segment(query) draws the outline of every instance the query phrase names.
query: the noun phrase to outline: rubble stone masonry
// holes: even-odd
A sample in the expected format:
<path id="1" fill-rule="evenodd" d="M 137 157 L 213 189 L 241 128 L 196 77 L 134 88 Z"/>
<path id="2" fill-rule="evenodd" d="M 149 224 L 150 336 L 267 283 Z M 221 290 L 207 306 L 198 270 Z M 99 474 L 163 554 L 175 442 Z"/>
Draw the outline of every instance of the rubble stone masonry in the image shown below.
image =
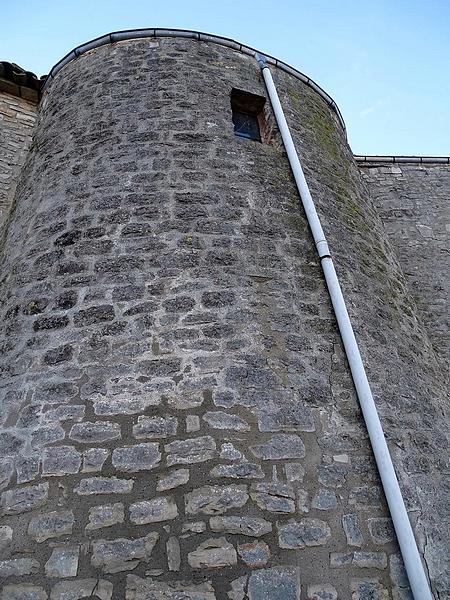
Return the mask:
<path id="1" fill-rule="evenodd" d="M 74 600 L 84 598 L 146 600 L 404 600 L 411 598 L 400 555 L 320 267 L 268 100 L 264 115 L 268 131 L 264 144 L 234 136 L 229 94 L 235 88 L 267 97 L 256 60 L 237 51 L 212 43 L 163 37 L 104 45 L 69 62 L 49 84 L 41 102 L 35 134 L 1 238 L 0 467 L 0 575 L 2 600 Z M 332 250 L 436 600 L 449 597 L 450 579 L 445 574 L 445 463 L 448 459 L 444 376 L 386 231 L 357 166 L 336 114 L 314 90 L 275 66 L 271 69 Z"/>
<path id="2" fill-rule="evenodd" d="M 23 99 L 0 91 L 0 225 L 3 221 L 10 208 L 20 171 L 23 165 L 32 140 L 32 134 L 36 118 L 37 107 L 35 103 Z"/>

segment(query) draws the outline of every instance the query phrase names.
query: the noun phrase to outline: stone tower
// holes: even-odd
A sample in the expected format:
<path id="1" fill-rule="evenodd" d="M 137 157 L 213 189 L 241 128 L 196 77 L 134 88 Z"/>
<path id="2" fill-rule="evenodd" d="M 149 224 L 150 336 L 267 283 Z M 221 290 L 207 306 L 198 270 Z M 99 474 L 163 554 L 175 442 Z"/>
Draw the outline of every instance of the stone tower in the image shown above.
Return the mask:
<path id="1" fill-rule="evenodd" d="M 2 181 L 5 214 L 1 237 L 1 340 L 0 532 L 2 600 L 77 600 L 83 598 L 142 600 L 407 600 L 410 592 L 321 271 L 257 63 L 250 48 L 223 38 L 181 31 L 147 30 L 108 35 L 71 53 L 50 73 L 40 102 L 33 140 L 20 173 L 11 160 Z M 342 120 L 334 101 L 307 77 L 274 59 L 270 66 L 331 247 L 435 598 L 449 598 L 449 576 L 445 574 L 445 463 L 448 459 L 448 409 L 442 350 L 449 337 L 441 319 L 426 316 L 446 313 L 440 300 L 433 309 L 431 282 L 418 290 L 408 282 L 415 263 L 414 276 L 436 268 L 438 250 L 422 263 L 396 247 L 398 236 L 390 237 L 397 207 L 388 206 L 387 182 L 401 176 L 381 159 L 359 167 L 347 143 Z M 0 88 L 14 106 L 6 140 L 19 144 L 23 156 L 31 138 L 13 129 L 22 106 L 33 120 L 33 100 Z M 450 180 L 448 165 L 423 165 L 424 177 L 435 167 L 440 207 Z M 257 123 L 260 140 L 234 135 L 239 113 Z"/>

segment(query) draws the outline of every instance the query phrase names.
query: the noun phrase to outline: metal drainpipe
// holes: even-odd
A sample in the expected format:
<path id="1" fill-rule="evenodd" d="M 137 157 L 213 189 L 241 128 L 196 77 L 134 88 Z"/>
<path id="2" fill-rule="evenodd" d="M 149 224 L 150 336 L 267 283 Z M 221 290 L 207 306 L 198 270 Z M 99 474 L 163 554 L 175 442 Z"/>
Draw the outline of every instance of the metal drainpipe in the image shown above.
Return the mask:
<path id="1" fill-rule="evenodd" d="M 302 169 L 266 59 L 262 54 L 256 54 L 256 58 L 261 68 L 269 96 L 306 215 L 321 262 L 324 275 L 360 404 L 397 537 L 414 600 L 433 600 L 401 492 L 370 387 L 338 279 L 323 230 Z"/>

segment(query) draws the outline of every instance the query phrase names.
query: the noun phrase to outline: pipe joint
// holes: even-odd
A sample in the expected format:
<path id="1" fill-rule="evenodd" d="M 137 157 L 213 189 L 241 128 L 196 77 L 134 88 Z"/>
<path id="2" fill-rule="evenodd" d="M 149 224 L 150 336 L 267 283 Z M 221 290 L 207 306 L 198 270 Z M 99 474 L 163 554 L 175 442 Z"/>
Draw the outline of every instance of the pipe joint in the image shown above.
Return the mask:
<path id="1" fill-rule="evenodd" d="M 256 52 L 255 55 L 255 57 L 262 71 L 264 68 L 268 68 L 267 60 L 266 56 L 258 52 Z"/>
<path id="2" fill-rule="evenodd" d="M 322 259 L 326 257 L 331 257 L 331 255 L 329 247 L 326 240 L 320 240 L 316 242 L 316 246 L 319 257 Z"/>

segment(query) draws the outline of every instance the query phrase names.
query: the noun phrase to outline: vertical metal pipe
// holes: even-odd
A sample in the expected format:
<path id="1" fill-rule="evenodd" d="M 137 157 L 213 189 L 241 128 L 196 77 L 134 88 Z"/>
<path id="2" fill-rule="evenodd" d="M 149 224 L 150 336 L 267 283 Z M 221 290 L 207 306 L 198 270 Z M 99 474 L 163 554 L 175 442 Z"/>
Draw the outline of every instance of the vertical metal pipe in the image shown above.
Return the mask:
<path id="1" fill-rule="evenodd" d="M 326 282 L 356 390 L 392 519 L 412 592 L 415 600 L 433 600 L 409 519 L 376 407 L 356 340 L 326 239 L 291 136 L 271 73 L 264 56 L 257 53 L 256 57 L 261 68 L 265 83 L 306 215 L 320 259 Z"/>

